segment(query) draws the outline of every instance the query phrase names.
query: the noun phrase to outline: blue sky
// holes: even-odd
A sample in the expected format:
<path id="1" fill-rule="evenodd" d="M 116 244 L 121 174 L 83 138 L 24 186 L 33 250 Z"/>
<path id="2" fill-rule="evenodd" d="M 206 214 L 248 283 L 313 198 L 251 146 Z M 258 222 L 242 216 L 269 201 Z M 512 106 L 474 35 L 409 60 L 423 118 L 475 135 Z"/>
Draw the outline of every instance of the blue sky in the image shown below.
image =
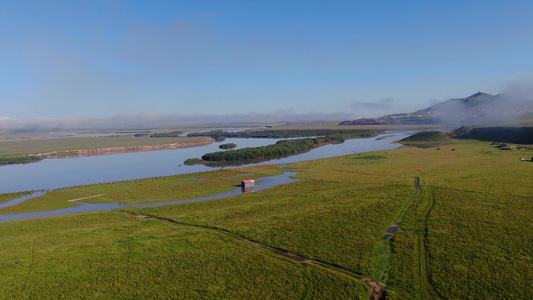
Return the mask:
<path id="1" fill-rule="evenodd" d="M 0 0 L 0 119 L 62 118 L 72 116 L 103 117 L 150 115 L 223 115 L 284 114 L 288 119 L 291 114 L 330 115 L 338 118 L 382 115 L 388 113 L 413 111 L 453 97 L 465 97 L 478 91 L 494 94 L 505 92 L 533 100 L 533 1 L 269 1 L 114 1 L 24 1 Z"/>

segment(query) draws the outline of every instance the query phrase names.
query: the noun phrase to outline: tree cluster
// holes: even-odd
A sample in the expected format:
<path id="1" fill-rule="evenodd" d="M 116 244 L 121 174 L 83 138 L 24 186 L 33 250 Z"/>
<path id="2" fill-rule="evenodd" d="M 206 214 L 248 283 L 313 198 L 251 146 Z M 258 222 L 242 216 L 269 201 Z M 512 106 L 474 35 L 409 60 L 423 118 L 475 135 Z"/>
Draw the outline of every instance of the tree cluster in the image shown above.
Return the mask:
<path id="1" fill-rule="evenodd" d="M 341 143 L 345 140 L 340 136 L 327 136 L 327 137 L 299 139 L 293 140 L 279 140 L 276 144 L 258 147 L 250 147 L 241 149 L 208 153 L 202 156 L 202 161 L 213 162 L 232 162 L 245 161 L 259 159 L 271 159 L 306 152 L 321 145 L 331 143 Z"/>
<path id="2" fill-rule="evenodd" d="M 35 162 L 43 160 L 43 157 L 39 156 L 0 156 L 0 165 L 18 164 L 22 164 Z"/>
<path id="3" fill-rule="evenodd" d="M 233 149 L 237 147 L 237 144 L 233 143 L 225 143 L 227 144 L 223 144 L 218 147 L 221 149 Z"/>

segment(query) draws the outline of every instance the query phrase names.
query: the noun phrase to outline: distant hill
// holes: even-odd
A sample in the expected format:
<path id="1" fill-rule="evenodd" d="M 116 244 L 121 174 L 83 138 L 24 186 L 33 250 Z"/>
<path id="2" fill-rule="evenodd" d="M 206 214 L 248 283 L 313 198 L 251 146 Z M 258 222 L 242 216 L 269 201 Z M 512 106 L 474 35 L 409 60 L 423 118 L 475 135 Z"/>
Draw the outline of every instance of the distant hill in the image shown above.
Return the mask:
<path id="1" fill-rule="evenodd" d="M 473 127 L 475 128 L 467 127 L 463 127 L 452 130 L 448 135 L 455 138 L 459 138 L 474 139 L 486 141 L 506 143 L 525 144 L 533 144 L 533 127 Z"/>
<path id="2" fill-rule="evenodd" d="M 345 125 L 372 125 L 421 124 L 460 125 L 475 125 L 502 122 L 506 122 L 519 119 L 533 119 L 533 101 L 523 99 L 503 94 L 493 95 L 485 93 L 479 92 L 465 98 L 454 98 L 411 113 L 401 113 L 389 115 L 377 118 L 366 118 L 348 121 L 344 121 L 338 124 Z"/>

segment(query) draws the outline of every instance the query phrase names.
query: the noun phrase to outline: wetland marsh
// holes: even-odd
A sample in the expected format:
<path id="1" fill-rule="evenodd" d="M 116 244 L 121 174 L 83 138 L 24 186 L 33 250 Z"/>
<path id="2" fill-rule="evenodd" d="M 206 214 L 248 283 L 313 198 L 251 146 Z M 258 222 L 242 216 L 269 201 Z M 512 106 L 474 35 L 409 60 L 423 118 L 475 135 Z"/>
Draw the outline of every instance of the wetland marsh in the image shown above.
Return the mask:
<path id="1" fill-rule="evenodd" d="M 532 164 L 519 161 L 528 150 L 502 151 L 485 142 L 445 139 L 430 147 L 408 147 L 292 163 L 287 166 L 301 181 L 222 199 L 153 207 L 130 207 L 108 212 L 94 212 L 63 216 L 0 223 L 2 257 L 0 263 L 2 270 L 0 293 L 9 298 L 45 298 L 60 294 L 70 297 L 127 298 L 275 298 L 395 299 L 502 298 L 526 299 L 530 297 L 530 283 L 533 278 L 531 217 L 533 209 L 530 182 Z M 66 188 L 49 193 L 37 201 L 30 201 L 1 210 L 29 210 L 44 206 L 64 205 L 67 200 L 107 194 L 83 200 L 89 202 L 152 201 L 208 196 L 233 188 L 241 176 L 256 178 L 281 174 L 282 168 L 267 164 L 256 166 Z M 288 258 L 282 253 L 290 253 L 302 258 L 299 262 Z M 418 189 L 412 184 L 415 177 L 420 179 Z"/>

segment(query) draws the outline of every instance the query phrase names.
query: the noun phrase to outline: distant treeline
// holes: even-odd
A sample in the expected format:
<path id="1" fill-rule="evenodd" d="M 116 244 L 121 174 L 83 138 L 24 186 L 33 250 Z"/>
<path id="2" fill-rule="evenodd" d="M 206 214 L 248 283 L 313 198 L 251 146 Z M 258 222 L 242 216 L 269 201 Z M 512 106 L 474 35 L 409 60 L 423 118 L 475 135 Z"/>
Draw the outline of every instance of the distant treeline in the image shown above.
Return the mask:
<path id="1" fill-rule="evenodd" d="M 145 131 L 141 132 L 136 132 L 134 135 L 134 137 L 139 137 L 146 136 L 150 134 L 150 131 Z M 131 133 L 129 132 L 122 132 L 125 133 Z"/>
<path id="2" fill-rule="evenodd" d="M 39 156 L 0 156 L 0 165 L 21 164 L 31 163 L 36 162 L 43 160 L 43 157 Z"/>
<path id="3" fill-rule="evenodd" d="M 178 137 L 185 132 L 181 131 L 173 131 L 175 132 L 165 133 L 154 133 L 149 136 L 151 137 Z"/>
<path id="4" fill-rule="evenodd" d="M 461 128 L 454 130 L 455 136 L 453 137 L 460 138 L 476 139 L 479 140 L 497 142 L 509 143 L 524 144 L 533 144 L 533 127 L 483 127 L 475 128 L 465 127 L 461 127 Z"/>
<path id="5" fill-rule="evenodd" d="M 219 137 L 232 138 L 285 138 L 308 137 L 314 137 L 336 135 L 340 135 L 346 138 L 359 138 L 375 136 L 383 132 L 383 130 L 361 129 L 311 129 L 307 130 L 270 130 L 254 131 L 232 132 L 225 132 L 221 130 L 206 132 L 197 132 L 188 134 L 189 137 L 198 136 L 207 136 L 215 138 Z"/>
<path id="6" fill-rule="evenodd" d="M 334 143 L 340 143 L 344 142 L 344 138 L 338 135 L 324 137 L 287 140 L 283 140 L 279 141 L 275 144 L 258 147 L 252 147 L 234 150 L 214 152 L 203 155 L 201 159 L 205 163 L 232 163 L 244 161 L 261 160 L 267 160 L 301 153 L 309 151 L 314 148 L 322 145 Z M 197 163 L 199 161 L 198 160 L 190 160 Z"/>

